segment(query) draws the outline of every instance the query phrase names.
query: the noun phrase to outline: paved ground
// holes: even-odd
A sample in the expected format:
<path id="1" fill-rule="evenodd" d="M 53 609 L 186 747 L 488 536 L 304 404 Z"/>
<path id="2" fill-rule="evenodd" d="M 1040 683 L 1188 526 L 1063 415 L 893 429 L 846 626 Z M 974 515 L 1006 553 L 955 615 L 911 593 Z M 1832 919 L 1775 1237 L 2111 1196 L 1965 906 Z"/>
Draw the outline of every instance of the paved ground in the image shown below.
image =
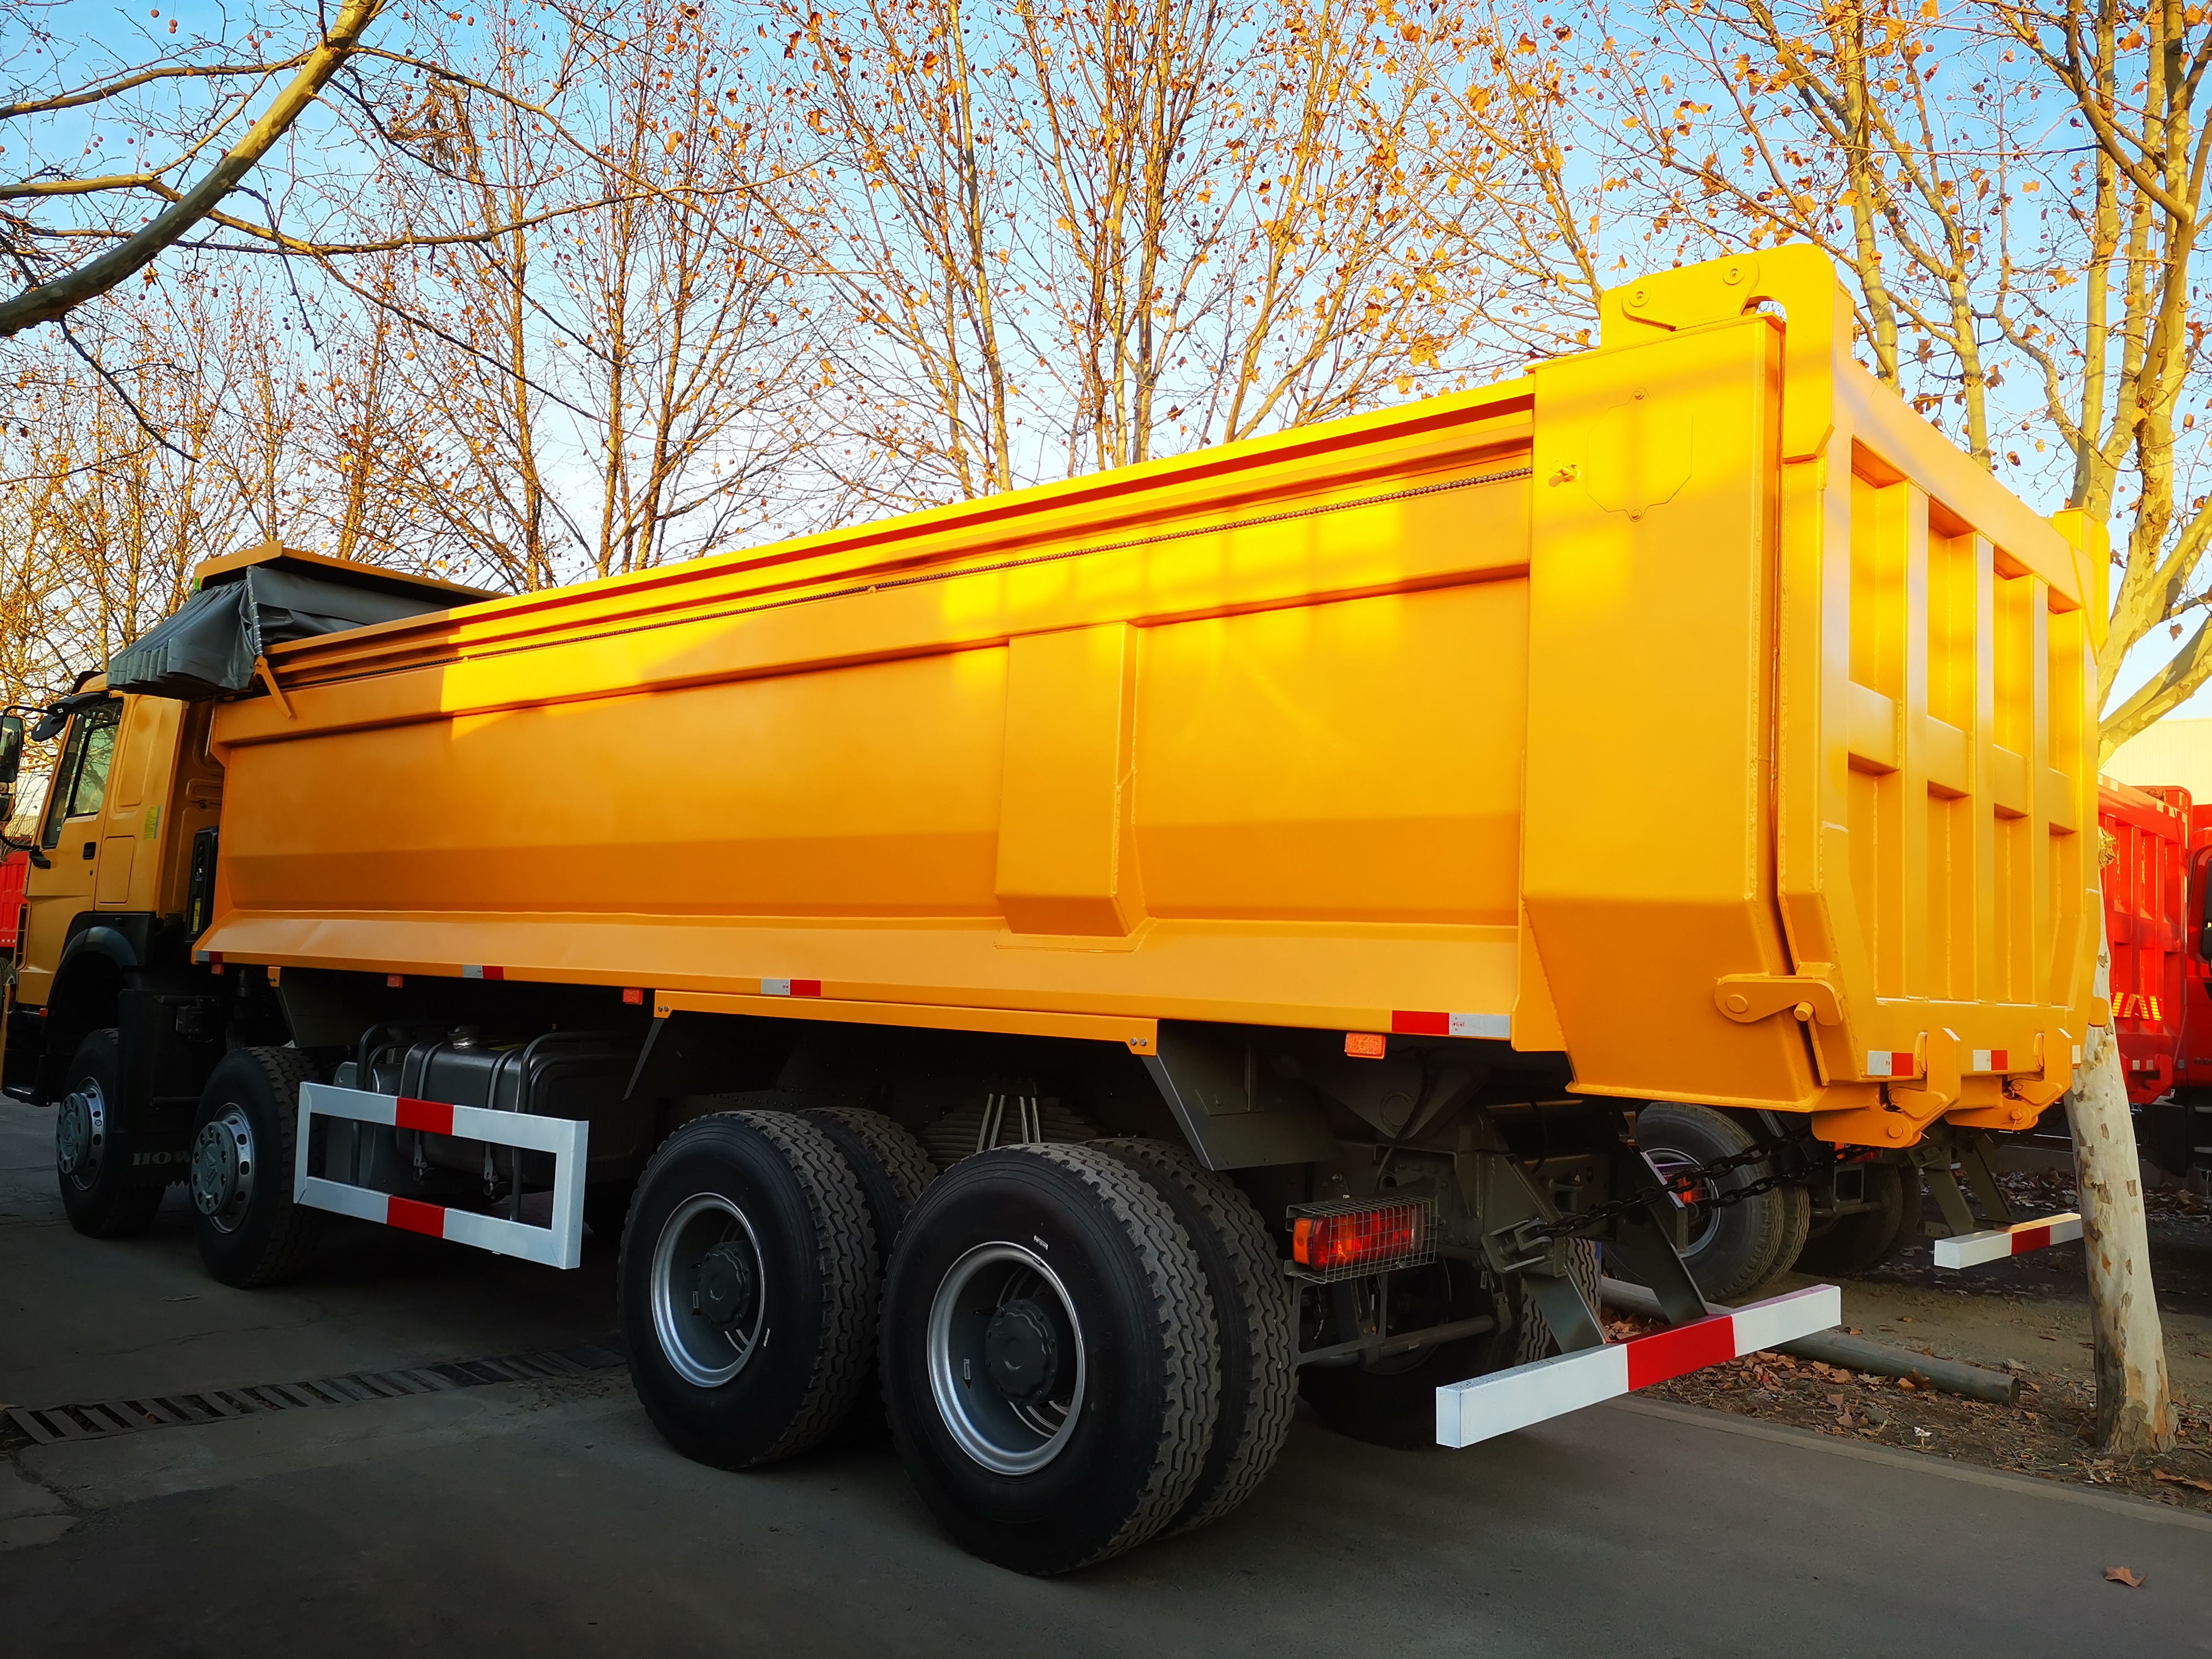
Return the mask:
<path id="1" fill-rule="evenodd" d="M 619 1655 L 1048 1652 L 1718 1655 L 2212 1653 L 2212 1523 L 2134 1502 L 1661 1405 L 1604 1407 L 1463 1454 L 1393 1454 L 1346 1443 L 1303 1423 L 1275 1479 L 1239 1516 L 1066 1580 L 1031 1582 L 972 1562 L 935 1534 L 885 1449 L 865 1446 L 742 1477 L 684 1462 L 651 1434 L 618 1371 L 557 1382 L 507 1384 L 16 1451 L 0 1475 L 0 1650 L 9 1655 L 336 1655 L 508 1650 Z M 565 1277 L 364 1227 L 332 1237 L 316 1275 L 285 1292 L 232 1293 L 204 1279 L 174 1202 L 149 1239 L 118 1245 L 82 1240 L 62 1223 L 46 1170 L 46 1115 L 0 1105 L 0 1401 L 29 1405 L 295 1378 L 512 1352 L 603 1337 L 611 1322 L 608 1252 Z M 2104 1582 L 2122 1564 L 2146 1580 L 2139 1590 Z"/>

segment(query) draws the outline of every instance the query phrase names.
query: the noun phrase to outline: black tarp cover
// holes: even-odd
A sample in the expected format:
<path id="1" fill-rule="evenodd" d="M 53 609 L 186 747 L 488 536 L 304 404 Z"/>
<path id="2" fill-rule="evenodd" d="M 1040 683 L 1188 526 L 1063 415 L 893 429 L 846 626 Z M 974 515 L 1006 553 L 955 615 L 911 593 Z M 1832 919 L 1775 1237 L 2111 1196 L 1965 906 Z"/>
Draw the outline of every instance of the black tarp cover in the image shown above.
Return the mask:
<path id="1" fill-rule="evenodd" d="M 245 567 L 201 588 L 176 612 L 111 659 L 107 672 L 108 691 L 199 701 L 235 696 L 252 686 L 255 660 L 271 645 L 340 632 L 368 624 L 440 611 L 468 601 L 463 595 L 331 579 L 321 573 L 283 568 L 273 562 Z"/>

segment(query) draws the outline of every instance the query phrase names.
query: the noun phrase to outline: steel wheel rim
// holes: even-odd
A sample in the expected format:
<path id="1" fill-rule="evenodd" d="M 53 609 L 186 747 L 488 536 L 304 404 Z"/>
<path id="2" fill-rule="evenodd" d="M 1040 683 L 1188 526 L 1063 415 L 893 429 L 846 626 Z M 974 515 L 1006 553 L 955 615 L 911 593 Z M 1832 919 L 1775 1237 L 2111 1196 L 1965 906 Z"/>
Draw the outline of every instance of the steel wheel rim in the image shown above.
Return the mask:
<path id="1" fill-rule="evenodd" d="M 702 1388 L 721 1387 L 737 1376 L 764 1340 L 767 1297 L 758 1238 L 744 1211 L 732 1200 L 720 1194 L 698 1194 L 679 1204 L 661 1227 L 651 1266 L 651 1304 L 657 1339 L 668 1362 L 685 1381 Z M 736 1259 L 750 1262 L 753 1287 L 750 1317 L 732 1324 L 718 1322 L 702 1308 L 700 1279 L 709 1254 L 725 1247 L 735 1247 Z"/>
<path id="2" fill-rule="evenodd" d="M 242 1224 L 252 1199 L 258 1161 L 251 1123 L 240 1107 L 231 1103 L 216 1118 L 203 1127 L 195 1140 L 189 1182 L 195 1207 L 216 1230 L 226 1234 L 236 1231 Z"/>
<path id="3" fill-rule="evenodd" d="M 996 1474 L 1014 1476 L 1031 1474 L 1050 1464 L 1066 1448 L 1080 1418 L 1087 1386 L 1087 1366 L 1081 1325 L 1065 1285 L 1042 1258 L 1020 1244 L 995 1241 L 974 1247 L 951 1267 L 933 1299 L 927 1334 L 927 1363 L 931 1388 L 940 1417 L 963 1451 L 979 1465 Z M 1020 1302 L 1041 1310 L 1054 1322 L 1062 1348 L 1052 1386 L 1041 1399 L 1020 1399 L 1002 1391 L 991 1375 L 986 1338 L 994 1320 Z"/>
<path id="4" fill-rule="evenodd" d="M 55 1124 L 57 1167 L 60 1174 L 79 1190 L 88 1190 L 96 1183 L 106 1152 L 106 1129 L 104 1095 L 96 1079 L 87 1077 L 65 1097 Z"/>
<path id="5" fill-rule="evenodd" d="M 1687 1244 L 1678 1253 L 1686 1257 L 1697 1254 L 1711 1244 L 1719 1227 L 1720 1211 L 1709 1205 L 1693 1200 L 1691 1205 L 1691 1224 Z M 1690 1154 L 1667 1147 L 1645 1147 L 1649 1161 L 1663 1181 L 1671 1182 L 1680 1173 L 1697 1168 L 1699 1161 Z M 1699 1190 L 1710 1190 L 1713 1183 L 1700 1182 Z"/>

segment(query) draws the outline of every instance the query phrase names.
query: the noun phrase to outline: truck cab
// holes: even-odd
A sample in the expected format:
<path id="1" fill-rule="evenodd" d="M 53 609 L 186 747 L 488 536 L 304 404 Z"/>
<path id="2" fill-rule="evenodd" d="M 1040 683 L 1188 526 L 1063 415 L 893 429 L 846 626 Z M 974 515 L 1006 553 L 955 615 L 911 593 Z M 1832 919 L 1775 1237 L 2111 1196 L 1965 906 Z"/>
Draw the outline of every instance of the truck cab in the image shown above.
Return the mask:
<path id="1" fill-rule="evenodd" d="M 14 1098 L 58 1108 L 57 1145 L 65 1205 L 88 1231 L 130 1231 L 157 1206 L 161 1188 L 184 1176 L 199 1089 L 229 1039 L 284 1041 L 281 1016 L 265 993 L 192 962 L 191 944 L 210 917 L 224 776 L 209 744 L 217 701 L 112 690 L 129 653 L 45 710 L 32 736 L 59 741 L 58 757 L 28 861 L 0 1065 L 0 1087 Z M 252 654 L 228 666 L 241 683 L 230 696 L 264 695 L 268 683 L 260 647 L 479 598 L 473 589 L 310 555 L 272 543 L 199 566 L 194 594 L 233 635 L 243 631 Z M 223 672 L 192 658 L 192 640 L 164 647 L 173 674 Z M 246 647 L 224 638 L 214 648 L 238 659 Z M 13 769 L 6 738 L 0 735 L 0 772 Z"/>

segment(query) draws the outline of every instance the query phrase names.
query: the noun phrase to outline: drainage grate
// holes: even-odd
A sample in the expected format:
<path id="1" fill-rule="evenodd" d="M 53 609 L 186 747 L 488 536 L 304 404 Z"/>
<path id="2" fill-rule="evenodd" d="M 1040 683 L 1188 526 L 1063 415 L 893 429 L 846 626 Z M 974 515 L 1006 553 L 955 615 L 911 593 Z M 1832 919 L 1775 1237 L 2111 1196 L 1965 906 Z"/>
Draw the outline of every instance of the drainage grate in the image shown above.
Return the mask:
<path id="1" fill-rule="evenodd" d="M 22 1445 L 83 1441 L 173 1426 L 185 1426 L 300 1408 L 332 1407 L 519 1381 L 575 1376 L 621 1366 L 622 1355 L 597 1344 L 490 1358 L 451 1362 L 374 1372 L 359 1372 L 309 1381 L 228 1388 L 94 1402 L 7 1409 L 0 1422 L 0 1452 Z"/>

